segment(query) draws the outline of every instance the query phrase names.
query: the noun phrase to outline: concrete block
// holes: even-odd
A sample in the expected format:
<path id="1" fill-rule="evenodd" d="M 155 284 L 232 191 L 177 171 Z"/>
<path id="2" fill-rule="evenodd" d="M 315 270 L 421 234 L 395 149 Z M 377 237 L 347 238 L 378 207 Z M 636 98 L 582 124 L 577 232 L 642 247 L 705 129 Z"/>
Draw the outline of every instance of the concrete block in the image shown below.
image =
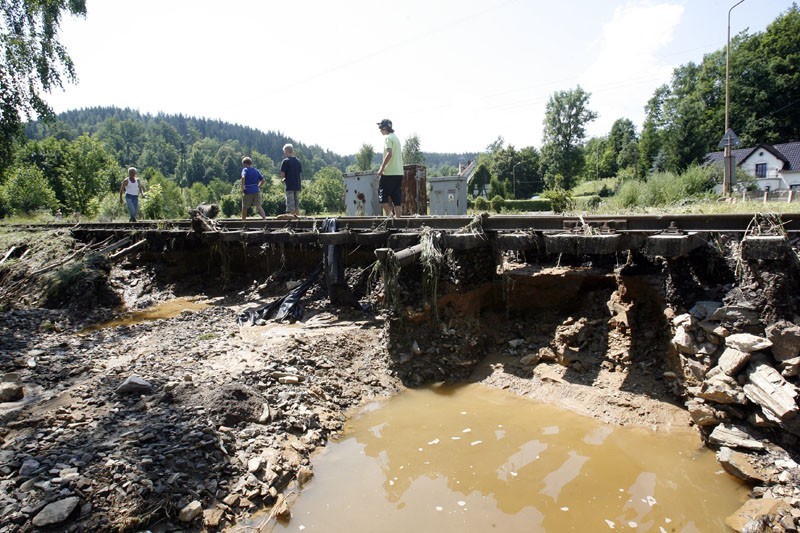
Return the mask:
<path id="1" fill-rule="evenodd" d="M 785 236 L 745 236 L 741 243 L 741 255 L 744 260 L 780 260 L 785 258 L 789 248 L 788 242 Z"/>

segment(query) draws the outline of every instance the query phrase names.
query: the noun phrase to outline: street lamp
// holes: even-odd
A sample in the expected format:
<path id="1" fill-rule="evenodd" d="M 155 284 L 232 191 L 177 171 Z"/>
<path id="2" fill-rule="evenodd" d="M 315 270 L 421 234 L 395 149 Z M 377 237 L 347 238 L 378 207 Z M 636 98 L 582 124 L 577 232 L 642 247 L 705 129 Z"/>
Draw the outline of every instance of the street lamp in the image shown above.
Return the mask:
<path id="1" fill-rule="evenodd" d="M 731 151 L 732 137 L 729 126 L 729 77 L 730 55 L 730 19 L 732 10 L 745 1 L 740 0 L 728 10 L 727 26 L 726 69 L 725 92 L 725 136 L 729 140 L 725 143 L 724 160 L 723 196 L 731 196 L 733 173 L 733 163 Z"/>
<path id="2" fill-rule="evenodd" d="M 515 173 L 516 167 L 523 163 L 524 162 L 520 161 L 516 163 L 515 163 L 512 168 L 512 179 L 513 191 L 514 199 L 516 199 L 516 182 Z"/>

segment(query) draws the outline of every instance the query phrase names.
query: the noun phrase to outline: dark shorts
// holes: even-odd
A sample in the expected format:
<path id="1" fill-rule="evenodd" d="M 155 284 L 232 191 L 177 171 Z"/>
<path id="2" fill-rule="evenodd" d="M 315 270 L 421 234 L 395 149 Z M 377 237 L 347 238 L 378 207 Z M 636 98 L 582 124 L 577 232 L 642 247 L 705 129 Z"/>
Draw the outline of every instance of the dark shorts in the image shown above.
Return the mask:
<path id="1" fill-rule="evenodd" d="M 242 201 L 242 205 L 243 209 L 248 209 L 252 206 L 259 206 L 261 203 L 261 196 L 259 191 L 255 193 L 247 193 L 243 194 Z"/>
<path id="2" fill-rule="evenodd" d="M 390 197 L 394 206 L 400 206 L 402 201 L 402 175 L 381 175 L 379 182 L 379 200 L 381 204 L 388 204 Z"/>

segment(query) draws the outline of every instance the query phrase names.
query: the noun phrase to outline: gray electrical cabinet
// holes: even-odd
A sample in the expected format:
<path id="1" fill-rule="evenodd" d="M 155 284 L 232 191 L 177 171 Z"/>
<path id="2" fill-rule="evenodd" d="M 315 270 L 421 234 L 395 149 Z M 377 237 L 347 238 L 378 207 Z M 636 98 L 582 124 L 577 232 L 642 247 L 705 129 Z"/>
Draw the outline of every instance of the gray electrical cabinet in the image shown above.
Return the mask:
<path id="1" fill-rule="evenodd" d="M 378 194 L 379 178 L 375 172 L 356 172 L 354 173 L 347 173 L 343 175 L 345 190 L 345 211 L 347 216 L 381 216 L 382 212 Z"/>
<path id="2" fill-rule="evenodd" d="M 430 189 L 430 194 L 429 199 L 430 207 L 429 211 L 431 215 L 465 215 L 467 212 L 467 176 L 438 176 L 427 178 Z"/>

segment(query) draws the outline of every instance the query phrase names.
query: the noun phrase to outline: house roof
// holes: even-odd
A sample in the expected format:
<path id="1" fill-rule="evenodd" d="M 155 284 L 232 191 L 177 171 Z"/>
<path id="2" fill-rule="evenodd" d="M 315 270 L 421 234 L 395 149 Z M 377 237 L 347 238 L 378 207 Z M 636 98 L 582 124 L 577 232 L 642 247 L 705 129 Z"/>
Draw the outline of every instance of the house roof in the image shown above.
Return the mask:
<path id="1" fill-rule="evenodd" d="M 732 150 L 732 154 L 736 159 L 738 166 L 757 150 L 761 149 L 765 149 L 784 162 L 783 171 L 800 171 L 800 142 L 794 141 L 792 142 L 772 145 L 766 144 L 760 144 L 755 147 L 736 149 Z M 705 162 L 710 163 L 722 163 L 724 160 L 724 151 L 708 153 L 705 157 Z"/>

